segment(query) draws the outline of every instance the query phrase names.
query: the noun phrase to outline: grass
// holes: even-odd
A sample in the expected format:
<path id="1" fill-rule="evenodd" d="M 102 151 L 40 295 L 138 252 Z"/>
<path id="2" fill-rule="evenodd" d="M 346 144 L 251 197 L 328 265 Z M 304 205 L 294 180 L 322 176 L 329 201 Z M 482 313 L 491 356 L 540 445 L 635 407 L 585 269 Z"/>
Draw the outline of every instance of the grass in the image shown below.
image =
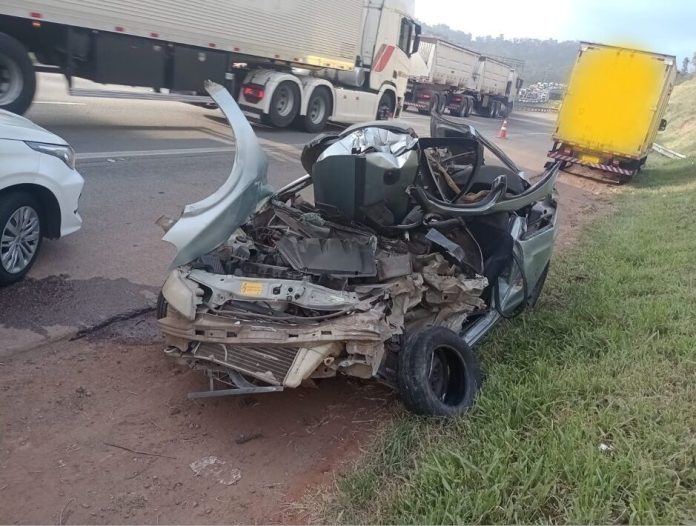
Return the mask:
<path id="1" fill-rule="evenodd" d="M 656 142 L 689 156 L 696 156 L 696 77 L 677 85 L 673 90 L 665 117 L 668 122 L 667 129 L 657 135 Z"/>
<path id="2" fill-rule="evenodd" d="M 552 274 L 538 309 L 504 325 L 479 349 L 488 375 L 476 407 L 466 416 L 454 422 L 427 421 L 403 414 L 379 438 L 371 454 L 354 473 L 338 481 L 335 498 L 323 518 L 327 522 L 370 523 L 683 523 L 696 518 L 696 253 L 696 165 L 688 160 L 661 164 L 644 172 L 620 198 L 615 214 L 590 225 L 577 248 L 554 261 Z"/>

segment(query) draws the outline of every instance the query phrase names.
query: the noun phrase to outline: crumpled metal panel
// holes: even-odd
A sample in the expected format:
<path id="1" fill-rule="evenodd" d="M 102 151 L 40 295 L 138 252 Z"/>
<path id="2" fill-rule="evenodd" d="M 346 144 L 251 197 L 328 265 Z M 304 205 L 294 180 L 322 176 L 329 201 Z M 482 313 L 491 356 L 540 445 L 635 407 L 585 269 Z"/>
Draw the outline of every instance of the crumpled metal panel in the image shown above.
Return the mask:
<path id="1" fill-rule="evenodd" d="M 287 263 L 291 265 L 293 269 L 317 275 L 323 275 L 359 277 L 375 276 L 377 272 L 375 261 L 377 242 L 376 237 L 335 238 L 322 239 L 318 238 L 298 238 L 286 236 L 277 243 L 277 248 Z"/>
<path id="2" fill-rule="evenodd" d="M 180 218 L 169 230 L 162 239 L 176 246 L 177 252 L 170 266 L 170 270 L 190 262 L 198 257 L 210 252 L 225 242 L 239 226 L 243 224 L 255 210 L 260 201 L 273 193 L 266 183 L 268 160 L 257 139 L 251 126 L 230 93 L 223 86 L 207 81 L 206 89 L 225 115 L 232 128 L 236 142 L 234 164 L 229 177 L 218 190 L 203 200 L 186 206 Z"/>

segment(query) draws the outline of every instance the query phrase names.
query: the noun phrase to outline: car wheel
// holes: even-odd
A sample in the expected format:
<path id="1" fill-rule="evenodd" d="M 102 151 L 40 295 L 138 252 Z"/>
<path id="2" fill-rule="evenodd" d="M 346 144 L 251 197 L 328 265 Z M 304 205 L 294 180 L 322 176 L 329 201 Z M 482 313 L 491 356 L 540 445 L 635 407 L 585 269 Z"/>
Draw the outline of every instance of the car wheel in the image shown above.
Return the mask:
<path id="1" fill-rule="evenodd" d="M 291 124 L 299 113 L 300 99 L 300 94 L 299 89 L 295 83 L 291 81 L 283 81 L 277 87 L 272 96 L 268 115 L 264 115 L 264 122 L 279 128 L 284 128 Z"/>
<path id="2" fill-rule="evenodd" d="M 324 129 L 331 113 L 331 100 L 330 95 L 325 88 L 317 88 L 312 93 L 308 102 L 306 115 L 302 116 L 302 126 L 306 132 L 317 133 Z"/>
<path id="3" fill-rule="evenodd" d="M 162 292 L 160 291 L 157 299 L 156 308 L 156 319 L 158 320 L 167 317 L 168 311 L 168 302 L 164 297 Z"/>
<path id="4" fill-rule="evenodd" d="M 443 327 L 427 327 L 409 335 L 399 353 L 397 381 L 399 395 L 407 409 L 419 415 L 449 417 L 463 414 L 472 406 L 481 384 L 481 373 L 478 359 L 466 343 L 454 332 Z"/>
<path id="5" fill-rule="evenodd" d="M 0 284 L 5 285 L 20 281 L 27 273 L 35 261 L 41 244 L 43 227 L 36 200 L 29 194 L 18 192 L 8 194 L 0 197 Z"/>
<path id="6" fill-rule="evenodd" d="M 33 99 L 36 88 L 36 75 L 30 58 L 25 48 L 16 40 L 8 35 L 0 33 L 0 108 L 14 113 L 21 114 L 27 110 Z"/>
<path id="7" fill-rule="evenodd" d="M 387 120 L 393 116 L 395 111 L 395 104 L 393 100 L 392 96 L 390 92 L 384 92 L 379 101 L 376 118 L 376 120 Z"/>

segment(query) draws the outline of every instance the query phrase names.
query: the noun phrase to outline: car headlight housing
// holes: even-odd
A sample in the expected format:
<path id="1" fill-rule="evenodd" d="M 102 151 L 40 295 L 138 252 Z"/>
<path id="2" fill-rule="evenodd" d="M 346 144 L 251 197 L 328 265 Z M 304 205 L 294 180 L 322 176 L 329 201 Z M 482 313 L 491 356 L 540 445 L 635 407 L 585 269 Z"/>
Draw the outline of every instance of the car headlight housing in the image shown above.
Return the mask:
<path id="1" fill-rule="evenodd" d="M 75 151 L 68 145 L 62 145 L 46 143 L 26 141 L 25 143 L 31 148 L 36 151 L 42 153 L 56 157 L 62 160 L 69 168 L 74 169 L 75 167 Z"/>

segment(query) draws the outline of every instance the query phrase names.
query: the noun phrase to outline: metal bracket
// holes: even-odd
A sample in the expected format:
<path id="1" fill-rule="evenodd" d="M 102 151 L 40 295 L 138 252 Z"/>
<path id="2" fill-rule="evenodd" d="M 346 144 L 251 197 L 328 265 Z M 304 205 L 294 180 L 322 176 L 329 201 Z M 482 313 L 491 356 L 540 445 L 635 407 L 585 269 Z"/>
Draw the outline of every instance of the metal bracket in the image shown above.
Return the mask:
<path id="1" fill-rule="evenodd" d="M 209 385 L 209 390 L 205 391 L 195 392 L 188 393 L 187 398 L 190 400 L 202 398 L 210 398 L 217 397 L 266 393 L 283 391 L 283 386 L 271 386 L 237 387 L 226 389 L 215 389 L 214 377 L 211 371 L 208 371 Z"/>

